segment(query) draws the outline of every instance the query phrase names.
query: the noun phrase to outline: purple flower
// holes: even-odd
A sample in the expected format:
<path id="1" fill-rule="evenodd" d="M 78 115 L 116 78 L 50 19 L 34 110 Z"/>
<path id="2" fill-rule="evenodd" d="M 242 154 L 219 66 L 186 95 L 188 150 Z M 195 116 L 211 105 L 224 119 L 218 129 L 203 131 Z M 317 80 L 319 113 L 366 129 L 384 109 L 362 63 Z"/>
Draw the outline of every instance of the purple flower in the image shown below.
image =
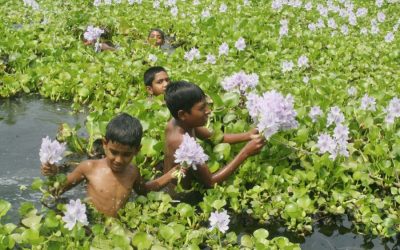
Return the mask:
<path id="1" fill-rule="evenodd" d="M 376 106 L 376 103 L 375 98 L 371 97 L 369 97 L 366 93 L 361 100 L 361 104 L 360 109 L 362 110 L 366 110 L 375 111 L 376 109 L 375 104 Z"/>
<path id="2" fill-rule="evenodd" d="M 229 49 L 229 47 L 227 43 L 225 41 L 219 48 L 219 56 L 224 55 L 228 55 Z"/>
<path id="3" fill-rule="evenodd" d="M 396 118 L 400 117 L 400 99 L 396 97 L 394 97 L 390 102 L 387 108 L 385 108 L 386 115 L 385 122 L 388 124 L 393 124 L 395 119 Z"/>
<path id="4" fill-rule="evenodd" d="M 100 37 L 104 32 L 104 30 L 97 27 L 89 26 L 88 25 L 86 32 L 84 34 L 84 38 L 88 41 L 95 41 L 100 38 Z"/>
<path id="5" fill-rule="evenodd" d="M 256 88 L 254 87 L 258 85 L 259 79 L 258 75 L 254 73 L 250 74 L 246 74 L 245 72 L 241 71 L 237 73 L 234 73 L 232 76 L 226 77 L 222 80 L 222 87 L 227 91 L 236 90 L 234 89 L 242 91 L 240 92 L 244 92 L 249 89 Z"/>
<path id="6" fill-rule="evenodd" d="M 329 153 L 330 154 L 329 158 L 333 160 L 337 158 L 336 157 L 342 155 L 340 156 L 348 157 L 349 153 L 347 149 L 349 137 L 349 130 L 347 126 L 338 123 L 334 130 L 333 137 L 333 139 L 330 135 L 323 133 L 325 134 L 321 134 L 318 138 L 317 147 L 318 147 L 321 154 L 325 153 Z"/>
<path id="7" fill-rule="evenodd" d="M 388 32 L 385 37 L 385 42 L 390 43 L 394 41 L 394 36 L 393 32 Z"/>
<path id="8" fill-rule="evenodd" d="M 246 45 L 244 38 L 241 37 L 236 41 L 235 46 L 238 51 L 243 51 L 245 49 Z"/>
<path id="9" fill-rule="evenodd" d="M 76 223 L 79 222 L 83 224 L 84 225 L 88 225 L 88 223 L 86 213 L 86 205 L 81 203 L 80 199 L 75 200 L 77 201 L 71 200 L 70 200 L 69 204 L 66 205 L 67 210 L 62 218 L 62 219 L 66 224 L 64 226 L 70 230 L 72 230 Z"/>
<path id="10" fill-rule="evenodd" d="M 298 67 L 308 67 L 308 58 L 304 55 L 303 55 L 299 57 L 298 60 Z"/>
<path id="11" fill-rule="evenodd" d="M 212 230 L 215 228 L 217 228 L 220 232 L 225 233 L 229 228 L 228 224 L 229 226 L 230 219 L 229 215 L 228 215 L 226 210 L 221 211 L 223 212 L 212 212 L 209 218 L 210 226 L 210 230 Z"/>
<path id="12" fill-rule="evenodd" d="M 216 62 L 216 57 L 213 55 L 212 54 L 208 54 L 206 58 L 206 62 L 204 63 L 209 64 L 215 64 Z"/>
<path id="13" fill-rule="evenodd" d="M 353 86 L 351 87 L 347 90 L 349 96 L 355 96 L 357 93 L 357 89 Z"/>
<path id="14" fill-rule="evenodd" d="M 158 58 L 157 57 L 157 56 L 153 54 L 149 54 L 148 59 L 150 60 L 148 61 L 156 62 Z"/>
<path id="15" fill-rule="evenodd" d="M 318 141 L 316 146 L 319 148 L 319 152 L 322 154 L 326 153 L 327 152 L 332 154 L 335 151 L 336 147 L 336 143 L 330 135 L 323 133 L 318 137 Z"/>
<path id="16" fill-rule="evenodd" d="M 281 66 L 282 68 L 282 72 L 285 73 L 291 71 L 292 71 L 293 67 L 294 67 L 294 63 L 291 61 L 283 61 Z"/>
<path id="17" fill-rule="evenodd" d="M 267 139 L 280 130 L 286 130 L 298 127 L 298 123 L 295 118 L 296 118 L 297 113 L 294 109 L 293 104 L 294 100 L 290 94 L 285 97 L 281 94 L 275 91 L 270 91 L 265 93 L 260 97 L 258 97 L 254 94 L 249 94 L 247 97 L 247 101 L 246 105 L 252 118 L 256 125 L 259 131 L 262 132 Z"/>
<path id="18" fill-rule="evenodd" d="M 183 140 L 181 144 L 174 154 L 175 159 L 175 163 L 179 164 L 183 167 L 192 167 L 195 171 L 197 168 L 196 166 L 204 164 L 208 159 L 208 157 L 204 152 L 202 147 L 197 143 L 193 137 L 192 137 L 187 133 L 186 132 L 183 136 Z"/>
<path id="19" fill-rule="evenodd" d="M 43 164 L 47 163 L 54 164 L 58 162 L 62 159 L 62 156 L 66 148 L 66 144 L 64 143 L 60 143 L 54 139 L 53 143 L 47 135 L 45 138 L 42 138 L 42 142 L 41 147 L 39 152 L 40 160 Z"/>
<path id="20" fill-rule="evenodd" d="M 194 59 L 198 59 L 200 58 L 200 54 L 199 50 L 195 48 L 191 48 L 191 50 L 186 52 L 185 53 L 184 58 L 185 60 L 190 62 L 194 60 Z"/>
<path id="21" fill-rule="evenodd" d="M 319 106 L 313 106 L 310 111 L 309 113 L 309 117 L 311 118 L 313 122 L 316 122 L 318 117 L 322 115 L 323 114 L 322 111 Z"/>
<path id="22" fill-rule="evenodd" d="M 328 112 L 327 122 L 327 126 L 329 126 L 334 123 L 335 124 L 339 124 L 343 122 L 344 120 L 344 115 L 341 111 L 337 106 L 333 106 L 335 107 L 331 107 L 329 114 Z"/>
<path id="23" fill-rule="evenodd" d="M 227 11 L 227 5 L 224 3 L 223 3 L 220 5 L 219 12 L 224 13 Z"/>

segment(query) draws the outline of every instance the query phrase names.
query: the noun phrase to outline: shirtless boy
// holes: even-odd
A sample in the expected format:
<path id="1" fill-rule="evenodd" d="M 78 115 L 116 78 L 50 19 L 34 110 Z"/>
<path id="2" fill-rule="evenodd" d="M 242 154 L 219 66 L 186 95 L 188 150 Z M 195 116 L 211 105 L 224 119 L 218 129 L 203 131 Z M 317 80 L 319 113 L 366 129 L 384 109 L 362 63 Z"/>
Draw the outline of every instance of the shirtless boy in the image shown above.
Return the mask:
<path id="1" fill-rule="evenodd" d="M 131 194 L 132 189 L 141 194 L 150 191 L 159 190 L 174 178 L 173 175 L 174 168 L 162 176 L 155 180 L 144 183 L 141 176 L 138 168 L 131 163 L 134 156 L 139 152 L 142 135 L 142 127 L 138 119 L 123 113 L 112 119 L 107 126 L 106 131 L 105 139 L 103 139 L 103 146 L 105 154 L 105 158 L 97 160 L 89 160 L 81 162 L 67 177 L 67 182 L 60 188 L 59 193 L 63 193 L 84 180 L 87 182 L 87 193 L 88 201 L 93 204 L 98 211 L 108 216 L 116 217 L 118 210 L 124 206 Z M 43 175 L 52 175 L 56 174 L 58 170 L 57 166 L 48 164 L 43 164 L 41 170 Z"/>
<path id="2" fill-rule="evenodd" d="M 168 122 L 165 130 L 164 167 L 164 173 L 169 173 L 175 164 L 175 152 L 179 147 L 183 140 L 183 135 L 187 132 L 190 136 L 202 139 L 209 139 L 213 134 L 204 126 L 207 122 L 210 111 L 206 101 L 206 96 L 200 87 L 194 84 L 183 81 L 179 81 L 168 85 L 165 94 L 165 98 L 166 104 L 173 118 Z M 249 157 L 260 152 L 265 143 L 260 137 L 256 128 L 247 132 L 235 134 L 224 134 L 223 141 L 230 144 L 248 141 L 247 143 L 235 157 L 232 161 L 215 173 L 211 173 L 207 165 L 197 166 L 197 170 L 190 169 L 182 180 L 181 184 L 184 189 L 191 189 L 193 179 L 197 179 L 207 187 L 213 187 L 215 183 L 220 183 L 224 181 Z M 174 195 L 172 191 L 173 187 L 172 182 L 168 186 L 168 190 L 173 197 Z"/>
<path id="3" fill-rule="evenodd" d="M 165 90 L 170 81 L 167 71 L 162 67 L 160 66 L 156 66 L 148 68 L 144 74 L 144 82 L 146 87 L 146 91 L 147 91 L 149 95 L 158 96 L 165 93 Z"/>

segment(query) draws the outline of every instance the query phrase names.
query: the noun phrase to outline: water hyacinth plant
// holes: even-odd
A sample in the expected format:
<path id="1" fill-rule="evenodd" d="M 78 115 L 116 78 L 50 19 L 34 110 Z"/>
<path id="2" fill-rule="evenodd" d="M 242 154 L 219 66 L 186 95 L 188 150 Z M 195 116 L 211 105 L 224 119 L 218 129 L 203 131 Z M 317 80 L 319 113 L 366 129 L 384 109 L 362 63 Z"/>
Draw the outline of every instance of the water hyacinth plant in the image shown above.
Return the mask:
<path id="1" fill-rule="evenodd" d="M 229 228 L 228 224 L 229 226 L 230 219 L 229 215 L 228 215 L 226 210 L 222 210 L 221 212 L 212 212 L 209 218 L 210 228 L 210 230 L 216 229 L 222 233 L 225 233 Z"/>
<path id="2" fill-rule="evenodd" d="M 301 235 L 312 233 L 315 220 L 345 216 L 355 225 L 352 229 L 366 236 L 366 241 L 373 239 L 376 248 L 394 248 L 396 238 L 382 240 L 382 245 L 373 237 L 390 238 L 400 232 L 399 145 L 398 131 L 400 114 L 398 62 L 400 53 L 399 18 L 400 6 L 396 0 L 357 1 L 293 0 L 256 1 L 252 0 L 212 1 L 190 0 L 160 0 L 150 1 L 128 0 L 59 1 L 39 0 L 40 10 L 34 11 L 23 4 L 34 1 L 5 1 L 0 7 L 2 15 L 0 54 L 0 97 L 5 98 L 22 93 L 38 92 L 45 99 L 70 101 L 73 109 L 79 111 L 88 108 L 90 113 L 85 124 L 89 138 L 87 145 L 101 137 L 106 123 L 118 112 L 128 112 L 138 117 L 144 125 L 145 135 L 142 148 L 135 160 L 149 179 L 155 175 L 150 165 L 162 159 L 162 143 L 163 126 L 170 117 L 160 98 L 149 101 L 142 84 L 143 73 L 153 63 L 166 67 L 176 80 L 189 79 L 202 87 L 212 100 L 214 113 L 209 121 L 215 132 L 240 133 L 249 129 L 249 114 L 256 124 L 262 120 L 265 126 L 279 127 L 267 116 L 261 119 L 256 108 L 245 108 L 242 101 L 246 99 L 249 107 L 257 107 L 261 93 L 274 89 L 279 93 L 290 93 L 295 101 L 297 128 L 281 137 L 289 147 L 275 144 L 272 137 L 260 155 L 247 160 L 231 178 L 221 185 L 202 193 L 205 202 L 200 206 L 206 214 L 219 209 L 210 206 L 218 200 L 226 201 L 225 207 L 232 217 L 244 212 L 253 219 L 262 222 L 278 219 L 285 228 Z M 215 241 L 220 230 L 208 230 L 208 216 L 198 215 L 199 206 L 171 206 L 166 196 L 152 194 L 129 203 L 123 224 L 130 232 L 122 235 L 118 227 L 110 229 L 94 226 L 90 235 L 80 234 L 58 227 L 55 215 L 47 210 L 36 216 L 32 211 L 22 216 L 41 223 L 15 228 L 1 224 L 0 248 L 59 248 L 76 249 L 82 246 L 115 249 L 164 247 L 168 249 L 180 249 L 208 245 L 212 250 L 221 246 Z M 123 49 L 109 53 L 94 53 L 92 47 L 82 46 L 80 29 L 94 23 L 112 29 L 114 43 L 120 44 Z M 291 245 L 281 238 L 273 240 L 264 233 L 241 238 L 233 237 L 234 229 L 220 237 L 225 249 L 256 249 L 282 249 Z M 238 94 L 240 87 L 226 91 L 218 83 L 227 76 L 239 71 L 258 74 L 257 95 L 252 87 L 246 88 L 246 96 Z M 213 153 L 207 163 L 211 172 L 219 170 L 222 161 L 230 161 L 239 150 L 239 145 L 205 144 L 205 150 Z M 149 29 L 159 27 L 178 45 L 172 54 L 145 44 Z M 360 112 L 364 93 L 374 96 L 374 105 L 365 98 L 366 110 Z M 6 115 L 0 111 L 0 122 L 7 120 Z M 199 52 L 188 53 L 195 47 Z M 73 138 L 67 138 L 69 146 Z"/>
<path id="3" fill-rule="evenodd" d="M 232 75 L 224 78 L 221 83 L 222 86 L 225 91 L 238 91 L 243 94 L 244 94 L 248 91 L 253 89 L 258 85 L 259 81 L 259 77 L 258 75 L 254 73 L 250 74 L 246 74 L 244 71 L 240 71 Z"/>
<path id="4" fill-rule="evenodd" d="M 183 134 L 183 140 L 181 144 L 174 154 L 175 159 L 175 163 L 180 164 L 181 170 L 191 168 L 197 171 L 197 166 L 202 165 L 207 161 L 209 157 L 205 154 L 203 148 L 196 142 L 194 138 L 187 133 Z M 179 180 L 184 177 L 184 173 L 178 169 L 176 173 Z"/>
<path id="5" fill-rule="evenodd" d="M 251 117 L 259 131 L 263 134 L 266 139 L 268 139 L 273 135 L 278 132 L 282 130 L 286 130 L 296 128 L 298 125 L 296 118 L 297 113 L 294 109 L 294 101 L 292 96 L 288 95 L 285 97 L 280 93 L 274 90 L 273 91 L 269 91 L 260 96 L 253 94 L 248 95 L 248 99 L 246 105 L 247 108 Z"/>
<path id="6" fill-rule="evenodd" d="M 81 203 L 80 199 L 76 199 L 78 200 L 70 200 L 69 204 L 66 205 L 66 211 L 63 217 L 62 216 L 62 220 L 66 223 L 65 226 L 67 229 L 72 230 L 76 224 L 77 223 L 79 222 L 83 225 L 88 225 L 88 222 L 86 212 L 86 205 Z"/>
<path id="7" fill-rule="evenodd" d="M 45 138 L 42 138 L 42 142 L 41 147 L 39 152 L 40 160 L 43 164 L 50 163 L 48 164 L 53 164 L 57 163 L 61 160 L 66 149 L 66 143 L 60 143 L 56 140 L 52 141 L 51 140 L 47 135 Z"/>

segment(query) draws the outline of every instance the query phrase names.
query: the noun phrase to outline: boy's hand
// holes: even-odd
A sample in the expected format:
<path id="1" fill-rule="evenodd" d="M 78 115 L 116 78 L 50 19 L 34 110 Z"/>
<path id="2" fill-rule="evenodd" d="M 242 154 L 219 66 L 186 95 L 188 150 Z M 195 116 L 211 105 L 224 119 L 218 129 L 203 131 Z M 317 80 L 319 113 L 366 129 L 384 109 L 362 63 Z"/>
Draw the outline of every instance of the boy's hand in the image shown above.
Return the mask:
<path id="1" fill-rule="evenodd" d="M 259 133 L 258 129 L 256 128 L 254 128 L 252 129 L 247 132 L 249 135 L 249 140 L 260 138 L 261 136 Z"/>
<path id="2" fill-rule="evenodd" d="M 174 173 L 179 172 L 184 176 L 186 176 L 187 172 L 188 172 L 188 168 L 182 167 L 180 165 L 176 165 L 169 171 L 173 174 L 173 178 L 176 179 L 177 179 L 177 175 L 174 175 Z"/>
<path id="3" fill-rule="evenodd" d="M 41 165 L 41 171 L 42 175 L 47 176 L 53 176 L 57 174 L 58 172 L 58 168 L 57 166 L 53 164 L 46 163 Z"/>
<path id="4" fill-rule="evenodd" d="M 260 152 L 262 148 L 265 144 L 265 140 L 263 138 L 257 137 L 251 140 L 246 144 L 242 150 L 247 156 L 251 156 L 256 154 Z"/>

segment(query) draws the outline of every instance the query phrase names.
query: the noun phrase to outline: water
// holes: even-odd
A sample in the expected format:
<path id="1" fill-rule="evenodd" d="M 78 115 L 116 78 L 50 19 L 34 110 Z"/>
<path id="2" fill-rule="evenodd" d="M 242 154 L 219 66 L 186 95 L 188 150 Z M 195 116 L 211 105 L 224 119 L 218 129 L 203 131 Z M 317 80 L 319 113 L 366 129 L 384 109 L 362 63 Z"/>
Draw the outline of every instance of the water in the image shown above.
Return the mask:
<path id="1" fill-rule="evenodd" d="M 10 99 L 0 100 L 0 198 L 9 201 L 13 208 L 9 211 L 7 219 L 15 223 L 18 219 L 18 209 L 21 202 L 31 201 L 39 208 L 41 193 L 30 190 L 20 191 L 20 185 L 30 186 L 34 178 L 41 177 L 40 170 L 40 162 L 38 153 L 42 138 L 48 135 L 54 140 L 60 122 L 72 125 L 79 124 L 83 125 L 86 114 L 71 114 L 70 103 L 56 103 L 42 99 L 37 94 Z M 240 234 L 244 232 L 251 233 L 255 228 L 265 227 L 270 233 L 270 237 L 285 236 L 292 242 L 300 243 L 302 249 L 309 250 L 350 250 L 373 249 L 379 250 L 394 249 L 400 249 L 400 240 L 395 238 L 384 240 L 377 237 L 355 234 L 351 223 L 345 215 L 329 221 L 323 221 L 315 224 L 313 233 L 305 237 L 301 237 L 294 233 L 289 231 L 276 222 L 265 225 L 257 225 L 249 218 L 242 218 L 236 221 L 237 227 L 235 231 Z M 83 198 L 85 194 L 84 188 L 82 186 L 73 188 L 62 196 L 66 198 Z"/>
<path id="2" fill-rule="evenodd" d="M 42 138 L 48 136 L 54 140 L 60 123 L 67 123 L 71 125 L 79 124 L 83 124 L 86 115 L 81 113 L 75 114 L 71 114 L 70 103 L 56 103 L 43 99 L 36 95 L 28 95 L 30 96 L 17 97 L 9 99 L 0 99 L 0 198 L 6 200 L 12 204 L 12 208 L 7 215 L 9 221 L 16 222 L 18 215 L 17 209 L 22 202 L 32 202 L 39 207 L 39 201 L 41 196 L 41 192 L 34 192 L 28 188 L 25 192 L 20 190 L 20 185 L 30 186 L 35 177 L 45 179 L 41 176 L 40 169 L 39 150 Z M 63 196 L 70 197 L 84 197 L 84 192 L 82 187 L 70 190 Z"/>

